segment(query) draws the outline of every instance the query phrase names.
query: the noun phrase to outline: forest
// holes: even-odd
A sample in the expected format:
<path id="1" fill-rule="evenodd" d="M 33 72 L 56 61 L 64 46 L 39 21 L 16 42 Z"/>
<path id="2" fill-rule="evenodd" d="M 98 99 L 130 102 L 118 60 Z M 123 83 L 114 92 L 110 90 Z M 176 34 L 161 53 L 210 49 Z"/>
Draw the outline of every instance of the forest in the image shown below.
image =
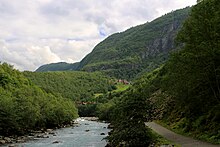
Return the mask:
<path id="1" fill-rule="evenodd" d="M 75 104 L 72 100 L 64 98 L 60 95 L 54 95 L 43 90 L 37 86 L 32 82 L 26 78 L 23 74 L 6 63 L 1 63 L 0 66 L 0 135 L 22 135 L 26 133 L 31 130 L 35 130 L 48 128 L 52 128 L 71 121 L 78 116 L 77 107 L 76 109 Z"/>
<path id="2" fill-rule="evenodd" d="M 109 137 L 108 136 L 110 146 L 136 146 L 133 144 L 138 144 L 141 146 L 147 146 L 155 139 L 144 125 L 145 121 L 154 120 L 179 133 L 191 136 L 214 143 L 220 144 L 220 101 L 219 97 L 220 64 L 220 14 L 220 2 L 217 0 L 203 0 L 193 7 L 189 17 L 184 24 L 177 36 L 176 41 L 178 43 L 184 44 L 181 50 L 176 51 L 170 56 L 169 60 L 158 68 L 150 72 L 146 73 L 135 81 L 131 88 L 125 91 L 117 98 L 113 98 L 113 102 L 105 111 L 110 112 L 108 119 L 110 120 L 114 127 Z M 139 136 L 144 136 L 149 139 L 147 140 Z"/>
<path id="3" fill-rule="evenodd" d="M 116 89 L 115 82 L 116 78 L 111 78 L 108 76 L 100 72 L 95 72 L 91 73 L 80 71 L 67 71 L 45 72 L 27 72 L 27 71 L 23 73 L 26 77 L 45 91 L 54 95 L 61 96 L 68 99 L 72 100 L 76 105 L 78 110 L 78 112 L 81 117 L 86 116 L 95 116 L 96 114 L 96 108 L 98 103 L 102 103 L 109 100 L 102 96 L 103 95 L 107 94 L 110 92 Z"/>
<path id="4" fill-rule="evenodd" d="M 88 73 L 88 72 L 77 71 L 73 72 L 69 71 L 58 71 L 56 72 L 24 72 L 24 75 L 34 83 L 43 89 L 47 92 L 52 93 L 55 95 L 61 95 L 61 96 L 78 102 L 87 101 L 93 97 L 95 93 L 108 93 L 106 92 L 113 90 L 110 88 L 114 85 L 110 81 L 111 78 L 99 72 Z"/>

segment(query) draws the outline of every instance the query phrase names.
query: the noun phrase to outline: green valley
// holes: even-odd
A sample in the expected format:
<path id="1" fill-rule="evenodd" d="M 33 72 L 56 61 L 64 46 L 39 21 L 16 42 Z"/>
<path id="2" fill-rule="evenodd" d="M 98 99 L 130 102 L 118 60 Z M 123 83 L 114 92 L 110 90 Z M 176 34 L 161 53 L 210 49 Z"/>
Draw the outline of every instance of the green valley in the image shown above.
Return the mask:
<path id="1" fill-rule="evenodd" d="M 220 26 L 220 0 L 203 0 L 198 2 L 195 6 L 174 11 L 150 22 L 134 27 L 122 32 L 111 35 L 101 42 L 83 59 L 78 63 L 71 64 L 67 63 L 55 63 L 41 66 L 36 72 L 24 71 L 26 72 L 20 72 L 4 62 L 0 66 L 0 135 L 23 134 L 29 130 L 54 127 L 67 123 L 78 116 L 93 116 L 97 117 L 101 120 L 109 122 L 111 131 L 106 138 L 108 142 L 108 147 L 141 147 L 158 145 L 160 138 L 145 125 L 146 122 L 154 121 L 163 125 L 179 133 L 200 139 L 211 143 L 220 144 Z"/>

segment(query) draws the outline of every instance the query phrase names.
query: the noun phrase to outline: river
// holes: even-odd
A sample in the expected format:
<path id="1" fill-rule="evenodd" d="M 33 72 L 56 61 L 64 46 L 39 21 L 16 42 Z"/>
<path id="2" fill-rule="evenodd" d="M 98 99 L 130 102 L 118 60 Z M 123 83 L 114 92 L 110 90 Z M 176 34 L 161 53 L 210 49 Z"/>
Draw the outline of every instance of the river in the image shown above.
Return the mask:
<path id="1" fill-rule="evenodd" d="M 82 119 L 77 119 L 78 123 L 75 127 L 64 128 L 60 129 L 54 130 L 55 135 L 50 135 L 49 138 L 40 139 L 36 139 L 29 141 L 25 143 L 15 144 L 16 146 L 21 147 L 103 147 L 107 144 L 105 140 L 102 139 L 108 135 L 109 129 L 107 129 L 108 124 L 95 121 L 91 121 Z"/>

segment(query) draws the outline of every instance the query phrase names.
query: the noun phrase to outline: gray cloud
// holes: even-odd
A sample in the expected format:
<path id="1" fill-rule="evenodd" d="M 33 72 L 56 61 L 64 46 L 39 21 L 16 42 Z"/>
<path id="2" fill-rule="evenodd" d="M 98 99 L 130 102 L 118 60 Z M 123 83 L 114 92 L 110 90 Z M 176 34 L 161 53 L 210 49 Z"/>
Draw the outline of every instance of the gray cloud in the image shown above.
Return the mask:
<path id="1" fill-rule="evenodd" d="M 12 64 L 17 68 L 21 70 L 34 70 L 38 67 L 43 64 L 62 61 L 69 62 L 74 62 L 79 61 L 92 50 L 95 45 L 101 41 L 107 36 L 113 33 L 122 31 L 133 26 L 144 23 L 153 19 L 170 11 L 190 5 L 195 4 L 196 0 L 187 1 L 181 0 L 119 0 L 104 1 L 102 0 L 34 0 L 15 0 L 17 1 L 0 0 L 0 7 L 0 61 Z"/>

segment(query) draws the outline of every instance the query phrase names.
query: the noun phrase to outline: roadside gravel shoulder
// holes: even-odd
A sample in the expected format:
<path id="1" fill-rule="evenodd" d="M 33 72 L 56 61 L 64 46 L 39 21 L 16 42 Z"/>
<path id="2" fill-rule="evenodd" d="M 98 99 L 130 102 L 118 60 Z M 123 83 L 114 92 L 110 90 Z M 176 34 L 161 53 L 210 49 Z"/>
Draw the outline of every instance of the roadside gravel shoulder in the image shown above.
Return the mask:
<path id="1" fill-rule="evenodd" d="M 157 133 L 162 136 L 168 140 L 172 141 L 173 142 L 182 146 L 183 147 L 220 147 L 220 145 L 215 145 L 208 143 L 196 140 L 189 137 L 186 137 L 175 133 L 163 127 L 156 123 L 152 122 L 147 122 L 146 125 L 147 126 Z"/>

